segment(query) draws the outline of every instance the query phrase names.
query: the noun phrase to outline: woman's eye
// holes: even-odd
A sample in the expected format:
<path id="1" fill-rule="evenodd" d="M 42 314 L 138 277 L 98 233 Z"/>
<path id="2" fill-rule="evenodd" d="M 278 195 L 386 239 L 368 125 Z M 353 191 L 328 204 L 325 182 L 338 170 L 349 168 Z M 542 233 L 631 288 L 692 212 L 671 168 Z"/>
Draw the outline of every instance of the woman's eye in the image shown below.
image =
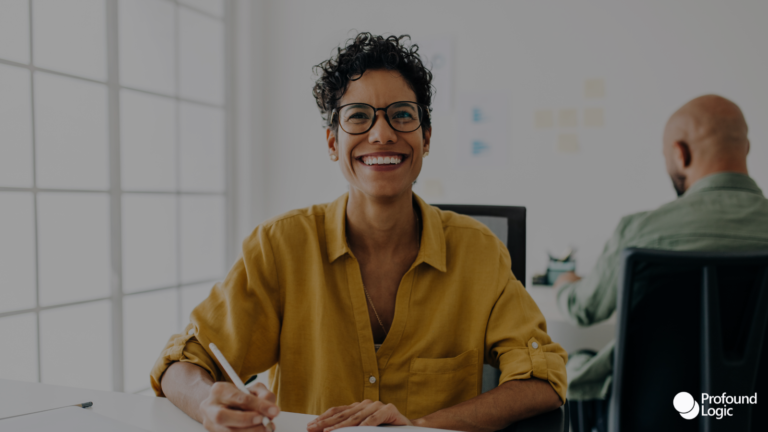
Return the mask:
<path id="1" fill-rule="evenodd" d="M 353 121 L 368 120 L 369 118 L 368 114 L 364 112 L 356 112 L 349 114 L 347 117 L 347 121 Z"/>
<path id="2" fill-rule="evenodd" d="M 394 114 L 393 119 L 412 119 L 413 117 L 412 113 L 404 111 L 401 111 Z"/>

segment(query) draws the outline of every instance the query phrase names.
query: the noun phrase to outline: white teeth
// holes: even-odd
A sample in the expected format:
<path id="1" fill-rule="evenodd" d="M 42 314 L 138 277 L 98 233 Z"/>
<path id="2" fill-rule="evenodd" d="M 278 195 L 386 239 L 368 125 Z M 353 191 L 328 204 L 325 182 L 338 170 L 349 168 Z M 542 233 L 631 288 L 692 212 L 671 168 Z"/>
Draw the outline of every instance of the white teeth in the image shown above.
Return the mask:
<path id="1" fill-rule="evenodd" d="M 403 157 L 399 156 L 363 156 L 362 161 L 367 165 L 380 165 L 393 164 L 397 164 L 401 163 Z"/>

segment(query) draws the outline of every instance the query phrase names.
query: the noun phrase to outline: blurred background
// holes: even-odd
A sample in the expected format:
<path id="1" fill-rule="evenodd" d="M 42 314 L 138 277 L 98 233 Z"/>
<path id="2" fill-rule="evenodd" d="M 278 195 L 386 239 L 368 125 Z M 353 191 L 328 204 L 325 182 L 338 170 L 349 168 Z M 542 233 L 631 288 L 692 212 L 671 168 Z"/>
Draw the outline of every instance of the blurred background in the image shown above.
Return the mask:
<path id="1" fill-rule="evenodd" d="M 547 253 L 576 247 L 577 272 L 588 273 L 622 215 L 654 208 L 675 197 L 661 154 L 661 135 L 668 116 L 691 98 L 712 92 L 739 103 L 751 129 L 750 173 L 761 187 L 768 187 L 768 97 L 766 52 L 768 4 L 764 1 L 661 1 L 627 2 L 554 0 L 541 2 L 413 0 L 363 3 L 344 0 L 0 0 L 0 378 L 147 394 L 150 368 L 169 336 L 187 324 L 189 314 L 237 257 L 240 242 L 262 221 L 292 209 L 333 200 L 348 189 L 337 166 L 328 161 L 325 134 L 311 91 L 314 80 L 312 66 L 332 56 L 337 46 L 360 31 L 411 36 L 435 72 L 432 150 L 414 190 L 429 202 L 525 206 L 528 210 L 527 277 L 546 268 Z M 466 112 L 479 103 L 491 106 L 498 136 L 493 161 L 473 160 L 475 152 L 466 152 Z"/>

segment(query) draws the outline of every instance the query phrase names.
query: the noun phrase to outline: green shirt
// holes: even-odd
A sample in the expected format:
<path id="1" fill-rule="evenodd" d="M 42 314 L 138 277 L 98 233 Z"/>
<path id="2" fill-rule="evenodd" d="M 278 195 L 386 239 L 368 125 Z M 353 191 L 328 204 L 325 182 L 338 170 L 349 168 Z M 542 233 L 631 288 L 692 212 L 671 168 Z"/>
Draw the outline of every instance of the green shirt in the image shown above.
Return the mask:
<path id="1" fill-rule="evenodd" d="M 609 318 L 616 310 L 618 279 L 622 250 L 631 247 L 684 251 L 743 251 L 768 249 L 768 201 L 756 184 L 749 176 L 729 171 L 710 175 L 696 182 L 679 198 L 653 211 L 643 212 L 624 217 L 607 243 L 592 272 L 580 281 L 563 285 L 557 292 L 558 305 L 563 314 L 579 326 L 589 326 Z M 594 356 L 576 354 L 568 362 L 568 398 L 573 400 L 604 399 L 610 387 L 612 375 L 613 341 Z"/>

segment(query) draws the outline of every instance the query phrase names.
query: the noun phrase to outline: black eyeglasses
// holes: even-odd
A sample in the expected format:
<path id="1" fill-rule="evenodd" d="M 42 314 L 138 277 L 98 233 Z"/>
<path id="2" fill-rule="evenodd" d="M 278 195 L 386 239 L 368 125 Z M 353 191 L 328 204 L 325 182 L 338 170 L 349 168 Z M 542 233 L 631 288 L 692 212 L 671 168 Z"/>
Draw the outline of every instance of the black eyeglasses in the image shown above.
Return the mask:
<path id="1" fill-rule="evenodd" d="M 364 134 L 372 128 L 376 121 L 378 111 L 384 111 L 386 121 L 393 130 L 400 132 L 413 132 L 421 126 L 425 118 L 429 118 L 429 109 L 425 106 L 414 102 L 400 101 L 391 104 L 384 108 L 377 108 L 364 103 L 352 103 L 341 106 L 335 109 L 332 113 L 330 124 L 333 124 L 334 116 L 338 115 L 340 127 L 347 133 L 353 135 Z"/>

